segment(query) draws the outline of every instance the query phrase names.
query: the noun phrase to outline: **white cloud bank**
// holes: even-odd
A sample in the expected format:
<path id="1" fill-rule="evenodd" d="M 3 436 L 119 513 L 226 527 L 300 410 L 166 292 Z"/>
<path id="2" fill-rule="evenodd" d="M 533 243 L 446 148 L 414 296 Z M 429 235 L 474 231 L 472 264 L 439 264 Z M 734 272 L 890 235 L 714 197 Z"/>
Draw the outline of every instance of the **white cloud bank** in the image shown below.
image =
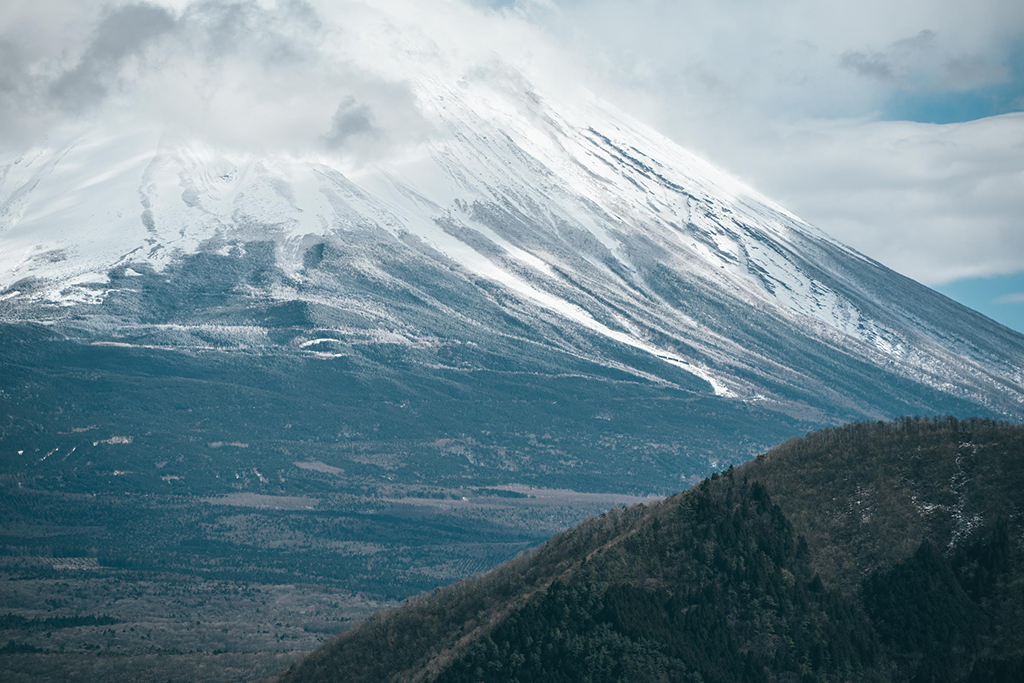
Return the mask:
<path id="1" fill-rule="evenodd" d="M 753 184 L 834 236 L 903 273 L 928 284 L 939 285 L 958 279 L 1017 273 L 1024 270 L 1024 114 L 1006 114 L 964 123 L 941 125 L 907 122 L 821 120 L 795 123 L 779 130 L 778 136 L 750 141 L 744 150 L 732 149 L 731 166 L 741 165 Z"/>

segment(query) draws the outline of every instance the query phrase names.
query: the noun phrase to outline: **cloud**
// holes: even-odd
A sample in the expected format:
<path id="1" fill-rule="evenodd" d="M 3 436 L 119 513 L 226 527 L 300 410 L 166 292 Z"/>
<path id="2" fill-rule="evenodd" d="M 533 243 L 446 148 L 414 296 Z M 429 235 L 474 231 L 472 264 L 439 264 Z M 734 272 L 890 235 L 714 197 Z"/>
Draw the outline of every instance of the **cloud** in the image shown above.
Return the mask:
<path id="1" fill-rule="evenodd" d="M 399 71 L 376 68 L 375 55 L 359 48 L 387 31 L 371 4 L 345 0 L 314 5 L 300 0 L 210 0 L 120 3 L 108 5 L 41 0 L 41 5 L 0 27 L 0 146 L 22 147 L 69 124 L 105 121 L 119 125 L 160 124 L 177 133 L 252 152 L 273 148 L 298 154 L 323 150 L 361 164 L 419 143 L 430 131 L 412 91 Z M 48 24 L 45 15 L 58 15 L 65 7 L 82 30 L 67 32 Z M 350 30 L 348 19 L 363 23 Z M 375 33 L 369 38 L 359 32 L 365 29 Z"/>
<path id="2" fill-rule="evenodd" d="M 742 157 L 748 180 L 789 207 L 799 207 L 800 215 L 853 247 L 926 284 L 937 285 L 964 278 L 1014 273 L 1024 269 L 1024 236 L 1020 216 L 1024 214 L 1024 114 L 1008 114 L 967 123 L 938 125 L 909 122 L 859 121 L 804 121 L 781 128 L 761 142 L 747 137 L 728 153 L 735 159 Z"/>
<path id="3" fill-rule="evenodd" d="M 973 70 L 973 81 L 956 65 L 980 62 L 1006 66 L 1024 39 L 1024 5 L 1010 0 L 981 0 L 968 6 L 955 0 L 908 0 L 895 4 L 882 0 L 824 3 L 802 0 L 779 3 L 766 0 L 693 0 L 684 4 L 667 0 L 624 3 L 613 0 L 556 0 L 557 10 L 535 8 L 532 3 L 519 3 L 520 10 L 580 52 L 586 53 L 597 83 L 605 80 L 697 119 L 725 110 L 731 118 L 737 108 L 747 109 L 756 117 L 858 117 L 878 114 L 897 88 L 918 92 L 990 82 L 998 73 Z"/>
<path id="4" fill-rule="evenodd" d="M 839 57 L 839 66 L 864 77 L 877 79 L 900 89 L 922 91 L 967 91 L 1006 82 L 1010 77 L 1010 70 L 990 55 L 974 54 L 951 54 L 943 49 L 935 31 L 922 30 L 915 36 L 895 41 L 884 50 L 867 52 L 852 50 L 845 51 Z"/>
<path id="5" fill-rule="evenodd" d="M 910 37 L 899 40 L 892 44 L 892 49 L 898 51 L 915 52 L 933 47 L 936 41 L 937 35 L 935 31 L 927 29 L 923 29 L 915 35 Z"/>
<path id="6" fill-rule="evenodd" d="M 0 149 L 23 149 L 58 130 L 100 122 L 112 127 L 158 124 L 173 133 L 248 152 L 274 150 L 297 154 L 328 154 L 360 165 L 403 154 L 437 133 L 423 112 L 416 86 L 435 81 L 452 85 L 477 66 L 503 60 L 525 69 L 538 65 L 531 74 L 535 81 L 576 83 L 570 76 L 572 56 L 512 6 L 473 5 L 463 0 L 110 0 L 33 0 L 0 20 Z"/>
<path id="7" fill-rule="evenodd" d="M 945 87 L 956 90 L 969 90 L 1006 82 L 1010 79 L 1010 71 L 1007 66 L 992 61 L 980 55 L 970 55 L 952 58 L 944 64 L 945 77 L 941 82 Z"/>
<path id="8" fill-rule="evenodd" d="M 840 55 L 839 64 L 841 68 L 850 70 L 861 76 L 878 79 L 885 82 L 907 86 L 921 80 L 920 74 L 915 72 L 919 70 L 920 63 L 930 57 L 936 45 L 936 32 L 925 28 L 913 36 L 895 41 L 883 51 L 874 51 L 866 52 L 855 50 L 847 50 Z"/>
<path id="9" fill-rule="evenodd" d="M 886 81 L 895 81 L 895 75 L 893 66 L 887 56 L 879 53 L 868 54 L 857 51 L 847 51 L 840 56 L 840 64 L 843 68 L 852 70 L 863 76 L 876 78 Z"/>
<path id="10" fill-rule="evenodd" d="M 1018 292 L 1002 295 L 995 299 L 995 303 L 1002 304 L 1010 304 L 1017 305 L 1024 304 L 1024 292 Z"/>
<path id="11" fill-rule="evenodd" d="M 331 122 L 331 129 L 324 138 L 325 143 L 329 149 L 336 149 L 344 146 L 347 141 L 354 136 L 365 135 L 375 137 L 375 127 L 371 120 L 373 114 L 369 107 L 356 101 L 354 97 L 348 96 L 342 101 Z"/>
<path id="12" fill-rule="evenodd" d="M 175 28 L 177 23 L 173 15 L 166 8 L 146 3 L 141 3 L 120 7 L 104 13 L 95 30 L 91 42 L 75 67 L 63 73 L 50 87 L 50 94 L 63 107 L 77 111 L 101 102 L 107 95 L 107 81 L 117 76 L 124 61 L 131 56 L 138 56 L 151 41 Z"/>
<path id="13" fill-rule="evenodd" d="M 886 82 L 895 83 L 899 81 L 909 82 L 913 79 L 912 68 L 913 63 L 932 50 L 935 46 L 937 33 L 925 28 L 913 36 L 895 41 L 884 51 L 865 52 L 854 50 L 847 50 L 840 55 L 839 64 L 841 68 L 850 70 L 862 76 L 879 79 Z"/>

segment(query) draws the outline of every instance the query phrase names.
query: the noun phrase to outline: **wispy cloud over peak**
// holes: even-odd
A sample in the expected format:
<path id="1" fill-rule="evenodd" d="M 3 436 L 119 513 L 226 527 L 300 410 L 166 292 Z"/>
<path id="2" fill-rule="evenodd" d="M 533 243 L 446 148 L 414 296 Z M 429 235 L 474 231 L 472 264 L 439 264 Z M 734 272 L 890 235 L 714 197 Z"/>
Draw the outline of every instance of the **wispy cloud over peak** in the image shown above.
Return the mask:
<path id="1" fill-rule="evenodd" d="M 79 111 L 99 103 L 107 96 L 108 82 L 118 77 L 124 62 L 127 58 L 140 55 L 152 41 L 176 28 L 177 22 L 172 13 L 164 7 L 147 3 L 126 5 L 104 12 L 87 48 L 75 66 L 63 72 L 50 86 L 49 93 L 60 106 L 73 111 Z"/>

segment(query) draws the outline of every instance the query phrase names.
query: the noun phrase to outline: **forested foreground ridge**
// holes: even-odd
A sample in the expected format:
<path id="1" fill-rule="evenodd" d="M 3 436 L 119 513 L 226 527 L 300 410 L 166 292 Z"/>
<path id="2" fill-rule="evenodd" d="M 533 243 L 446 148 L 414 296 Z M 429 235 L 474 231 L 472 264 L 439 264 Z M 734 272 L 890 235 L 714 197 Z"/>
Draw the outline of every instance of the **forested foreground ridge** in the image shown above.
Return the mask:
<path id="1" fill-rule="evenodd" d="M 490 572 L 457 583 L 377 615 L 293 666 L 281 679 L 283 683 L 331 681 L 544 682 L 664 681 L 668 682 L 887 681 L 972 683 L 1024 680 L 1024 427 L 986 420 L 904 418 L 890 423 L 859 423 L 791 440 L 750 462 L 658 503 L 621 508 L 591 519 Z"/>

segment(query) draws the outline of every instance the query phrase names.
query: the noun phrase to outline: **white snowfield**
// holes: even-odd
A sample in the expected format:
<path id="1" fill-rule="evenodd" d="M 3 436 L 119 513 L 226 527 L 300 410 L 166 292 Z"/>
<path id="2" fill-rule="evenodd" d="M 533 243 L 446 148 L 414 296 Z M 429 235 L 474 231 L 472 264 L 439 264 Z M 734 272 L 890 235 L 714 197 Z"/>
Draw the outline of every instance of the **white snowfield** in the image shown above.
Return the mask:
<path id="1" fill-rule="evenodd" d="M 312 283 L 303 258 L 310 246 L 327 239 L 334 249 L 351 249 L 351 266 L 379 277 L 365 235 L 381 248 L 415 242 L 420 257 L 450 268 L 454 277 L 489 282 L 519 302 L 515 316 L 524 310 L 571 331 L 581 329 L 648 354 L 705 380 L 716 395 L 736 400 L 773 401 L 772 384 L 815 385 L 829 393 L 829 380 L 778 352 L 778 340 L 799 336 L 823 343 L 847 357 L 1011 415 L 1024 414 L 1024 345 L 1020 336 L 967 311 L 853 251 L 585 91 L 541 93 L 514 70 L 497 64 L 490 69 L 452 75 L 450 67 L 420 66 L 409 82 L 433 132 L 422 142 L 397 151 L 376 164 L 355 164 L 343 155 L 238 154 L 187 139 L 155 126 L 113 131 L 89 130 L 0 162 L 0 316 L 59 317 L 62 310 L 102 303 L 109 294 L 111 269 L 159 273 L 185 255 L 201 252 L 240 253 L 248 241 L 273 241 L 277 263 L 293 282 Z M 732 333 L 745 310 L 777 325 L 771 337 Z M 285 285 L 259 294 L 283 300 L 338 296 Z M 381 333 L 394 333 L 402 323 L 381 312 Z M 316 338 L 301 345 L 306 350 L 346 336 L 338 329 L 327 340 Z M 472 320 L 473 310 L 452 312 Z"/>

